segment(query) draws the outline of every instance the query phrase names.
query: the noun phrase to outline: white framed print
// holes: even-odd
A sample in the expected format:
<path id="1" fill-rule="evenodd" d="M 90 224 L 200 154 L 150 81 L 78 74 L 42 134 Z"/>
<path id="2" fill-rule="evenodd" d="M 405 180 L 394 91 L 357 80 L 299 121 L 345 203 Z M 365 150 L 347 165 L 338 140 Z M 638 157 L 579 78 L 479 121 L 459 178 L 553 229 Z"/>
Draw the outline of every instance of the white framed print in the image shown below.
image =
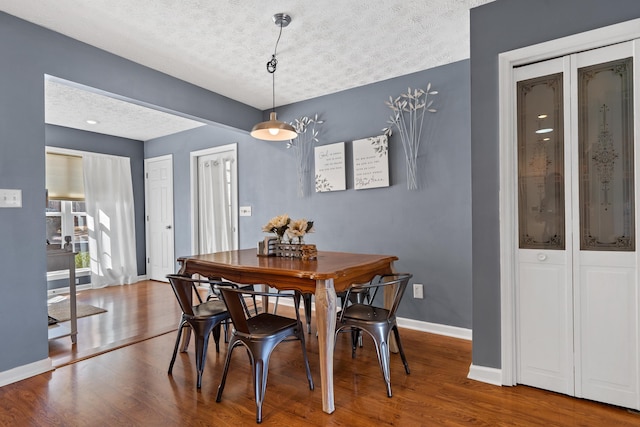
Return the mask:
<path id="1" fill-rule="evenodd" d="M 325 192 L 345 190 L 346 186 L 345 157 L 345 142 L 336 143 L 315 147 L 315 186 L 316 192 Z"/>
<path id="2" fill-rule="evenodd" d="M 389 187 L 388 140 L 386 134 L 353 141 L 354 188 L 357 190 L 384 187 Z"/>

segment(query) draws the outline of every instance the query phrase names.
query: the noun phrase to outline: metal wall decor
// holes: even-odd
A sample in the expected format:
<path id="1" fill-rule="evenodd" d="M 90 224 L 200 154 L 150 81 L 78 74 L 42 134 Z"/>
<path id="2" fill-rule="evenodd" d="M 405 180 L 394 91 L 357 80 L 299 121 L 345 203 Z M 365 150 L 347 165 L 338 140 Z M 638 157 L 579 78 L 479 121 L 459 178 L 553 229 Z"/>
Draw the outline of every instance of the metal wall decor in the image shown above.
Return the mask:
<path id="1" fill-rule="evenodd" d="M 297 192 L 299 197 L 303 197 L 308 194 L 309 180 L 309 176 L 312 166 L 312 157 L 314 145 L 318 142 L 319 128 L 325 122 L 319 118 L 317 113 L 313 116 L 302 116 L 290 124 L 297 133 L 297 137 L 290 140 L 287 144 L 287 148 L 294 149 L 296 160 L 296 169 L 298 181 Z"/>

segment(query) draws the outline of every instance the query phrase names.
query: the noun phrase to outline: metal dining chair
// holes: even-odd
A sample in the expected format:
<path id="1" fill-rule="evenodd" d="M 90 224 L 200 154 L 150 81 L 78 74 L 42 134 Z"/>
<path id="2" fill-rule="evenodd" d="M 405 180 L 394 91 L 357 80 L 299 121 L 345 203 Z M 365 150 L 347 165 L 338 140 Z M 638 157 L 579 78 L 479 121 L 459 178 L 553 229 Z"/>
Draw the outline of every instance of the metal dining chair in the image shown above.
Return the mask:
<path id="1" fill-rule="evenodd" d="M 390 359 L 389 342 L 391 331 L 393 331 L 406 373 L 411 374 L 402 346 L 396 320 L 396 312 L 407 287 L 408 283 L 412 276 L 411 274 L 393 274 L 380 276 L 378 280 L 365 284 L 354 284 L 348 288 L 344 299 L 345 304 L 338 315 L 335 336 L 342 332 L 351 332 L 352 338 L 352 357 L 355 358 L 358 341 L 362 330 L 371 336 L 375 344 L 379 363 L 386 386 L 388 398 L 392 396 L 390 377 Z M 385 308 L 375 305 L 375 298 L 379 289 L 390 289 L 393 295 L 390 308 Z M 366 290 L 369 294 L 369 299 L 350 303 L 352 293 L 361 293 Z"/>
<path id="2" fill-rule="evenodd" d="M 308 334 L 311 334 L 311 322 L 312 302 L 312 298 L 313 294 L 308 292 L 304 292 L 306 293 L 302 293 L 302 300 L 304 308 L 305 316 L 305 321 Z M 278 308 L 279 300 L 280 299 L 276 298 L 273 313 L 276 314 Z M 278 296 L 282 295 L 282 291 L 278 291 Z"/>
<path id="3" fill-rule="evenodd" d="M 292 294 L 283 294 L 251 291 L 221 287 L 219 290 L 230 314 L 233 325 L 232 335 L 229 344 L 222 379 L 218 389 L 216 401 L 220 403 L 224 389 L 233 351 L 237 346 L 244 346 L 248 352 L 253 371 L 254 390 L 256 406 L 256 423 L 262 423 L 262 406 L 266 390 L 269 360 L 272 352 L 279 343 L 292 338 L 300 341 L 308 381 L 310 389 L 314 390 L 314 385 L 310 370 L 304 338 L 305 334 L 298 310 L 295 310 L 296 315 L 295 319 L 264 312 L 251 316 L 243 306 L 245 296 L 290 297 L 294 298 L 294 307 L 299 307 L 301 295 L 297 290 Z"/>
<path id="4" fill-rule="evenodd" d="M 209 338 L 209 334 L 213 334 L 217 352 L 219 352 L 220 326 L 230 318 L 229 313 L 223 301 L 219 300 L 210 300 L 203 302 L 196 285 L 202 283 L 211 284 L 212 281 L 197 279 L 179 275 L 167 275 L 182 312 L 172 358 L 167 372 L 171 376 L 182 334 L 183 329 L 189 327 L 195 335 L 195 350 L 197 374 L 197 388 L 201 389 L 202 374 L 204 369 Z M 190 333 L 185 340 L 182 352 L 186 352 L 189 342 Z M 193 297 L 194 292 L 199 303 L 193 305 Z M 214 283 L 219 286 L 235 286 L 232 284 Z"/>

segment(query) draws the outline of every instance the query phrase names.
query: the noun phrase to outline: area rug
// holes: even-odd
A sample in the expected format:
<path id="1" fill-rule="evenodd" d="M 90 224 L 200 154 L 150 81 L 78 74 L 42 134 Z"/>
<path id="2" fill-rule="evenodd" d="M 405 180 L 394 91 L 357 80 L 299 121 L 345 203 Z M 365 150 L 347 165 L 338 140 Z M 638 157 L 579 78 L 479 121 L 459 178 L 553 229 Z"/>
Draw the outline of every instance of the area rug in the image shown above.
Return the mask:
<path id="1" fill-rule="evenodd" d="M 68 299 L 61 301 L 48 304 L 48 314 L 59 322 L 62 322 L 70 320 L 70 303 Z M 106 312 L 108 310 L 88 304 L 77 303 L 77 318 L 84 317 Z"/>

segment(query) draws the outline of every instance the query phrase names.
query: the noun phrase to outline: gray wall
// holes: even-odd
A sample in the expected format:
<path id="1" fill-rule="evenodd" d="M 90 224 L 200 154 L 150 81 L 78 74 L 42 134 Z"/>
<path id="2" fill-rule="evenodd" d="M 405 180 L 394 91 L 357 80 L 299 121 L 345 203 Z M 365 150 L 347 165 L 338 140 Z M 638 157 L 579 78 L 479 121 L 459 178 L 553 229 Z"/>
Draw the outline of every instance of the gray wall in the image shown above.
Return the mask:
<path id="1" fill-rule="evenodd" d="M 0 333 L 0 372 L 48 358 L 46 318 L 46 289 L 45 227 L 43 201 L 45 197 L 44 157 L 45 137 L 44 110 L 44 75 L 48 74 L 171 110 L 203 118 L 210 121 L 245 130 L 262 118 L 262 112 L 92 47 L 0 12 L 0 129 L 0 188 L 22 189 L 22 209 L 0 209 L 0 235 L 4 249 L 0 258 Z"/>
<path id="2" fill-rule="evenodd" d="M 145 213 L 144 184 L 144 143 L 140 141 L 106 135 L 52 125 L 45 125 L 45 145 L 50 146 L 126 157 L 130 159 L 135 212 L 136 247 L 138 275 L 146 275 L 145 250 L 145 228 L 144 217 Z M 64 287 L 68 287 L 68 280 L 57 281 Z M 50 283 L 48 288 L 61 287 Z"/>
<path id="3" fill-rule="evenodd" d="M 181 223 L 176 242 L 176 255 L 189 253 L 188 228 L 188 152 L 206 147 L 239 142 L 240 204 L 253 206 L 253 216 L 240 219 L 241 247 L 255 247 L 262 225 L 272 216 L 285 212 L 294 217 L 308 217 L 316 221 L 318 231 L 307 239 L 325 250 L 389 253 L 399 255 L 398 269 L 413 272 L 416 282 L 425 283 L 425 300 L 406 299 L 400 311 L 404 317 L 467 328 L 471 327 L 470 99 L 469 61 L 464 61 L 277 109 L 281 119 L 290 120 L 300 115 L 319 113 L 326 122 L 320 135 L 321 144 L 347 141 L 347 191 L 297 197 L 294 155 L 284 144 L 255 141 L 245 131 L 264 117 L 264 113 L 2 13 L 0 13 L 0 158 L 0 188 L 19 188 L 24 192 L 22 209 L 0 209 L 0 236 L 13 248 L 0 256 L 0 268 L 4 273 L 0 281 L 0 341 L 4 345 L 0 357 L 0 372 L 47 358 L 45 251 L 42 237 L 46 233 L 43 216 L 45 127 L 43 101 L 44 73 L 220 124 L 145 143 L 145 158 L 174 152 L 176 219 Z M 404 92 L 407 87 L 425 86 L 428 81 L 440 92 L 428 136 L 421 149 L 421 188 L 417 191 L 407 191 L 402 146 L 396 135 L 390 141 L 390 188 L 353 191 L 350 141 L 379 134 L 391 113 L 383 101 Z"/>
<path id="4" fill-rule="evenodd" d="M 247 132 L 212 126 L 203 126 L 198 128 L 161 138 L 148 141 L 144 144 L 145 159 L 169 154 L 173 156 L 174 201 L 174 245 L 176 257 L 187 255 L 191 255 L 191 228 L 190 165 L 190 152 L 217 146 L 238 143 L 239 150 L 254 140 Z M 239 179 L 241 184 L 244 180 L 244 176 L 239 170 Z M 239 165 L 243 165 L 242 154 L 239 154 Z M 241 221 L 239 231 L 241 235 L 243 227 Z"/>
<path id="5" fill-rule="evenodd" d="M 415 274 L 413 282 L 425 284 L 423 300 L 412 299 L 410 292 L 400 307 L 400 315 L 412 319 L 467 328 L 471 328 L 471 250 L 470 173 L 469 60 L 460 62 L 279 108 L 277 117 L 289 121 L 300 116 L 318 113 L 324 121 L 317 145 L 346 141 L 347 191 L 312 193 L 302 199 L 297 196 L 297 177 L 293 150 L 286 149 L 286 143 L 260 142 L 241 132 L 227 132 L 205 127 L 144 143 L 146 158 L 172 153 L 174 157 L 174 181 L 177 255 L 189 253 L 189 151 L 236 142 L 238 146 L 239 184 L 239 203 L 252 207 L 252 217 L 240 217 L 240 246 L 253 249 L 262 237 L 261 227 L 273 216 L 286 213 L 295 218 L 305 217 L 315 221 L 316 232 L 304 240 L 323 250 L 394 254 L 398 256 L 397 269 Z M 383 103 L 391 96 L 397 96 L 409 87 L 425 87 L 429 81 L 439 91 L 434 104 L 439 112 L 428 117 L 427 137 L 420 149 L 420 168 L 421 188 L 417 191 L 407 191 L 404 154 L 398 134 L 390 139 L 390 187 L 354 191 L 351 146 L 352 140 L 380 134 L 392 111 Z"/>
<path id="6" fill-rule="evenodd" d="M 640 17 L 640 2 L 636 0 L 499 0 L 471 10 L 471 134 L 473 246 L 473 365 L 501 368 L 500 345 L 500 284 L 499 263 L 500 259 L 498 199 L 499 195 L 498 110 L 498 54 L 508 51 Z"/>

